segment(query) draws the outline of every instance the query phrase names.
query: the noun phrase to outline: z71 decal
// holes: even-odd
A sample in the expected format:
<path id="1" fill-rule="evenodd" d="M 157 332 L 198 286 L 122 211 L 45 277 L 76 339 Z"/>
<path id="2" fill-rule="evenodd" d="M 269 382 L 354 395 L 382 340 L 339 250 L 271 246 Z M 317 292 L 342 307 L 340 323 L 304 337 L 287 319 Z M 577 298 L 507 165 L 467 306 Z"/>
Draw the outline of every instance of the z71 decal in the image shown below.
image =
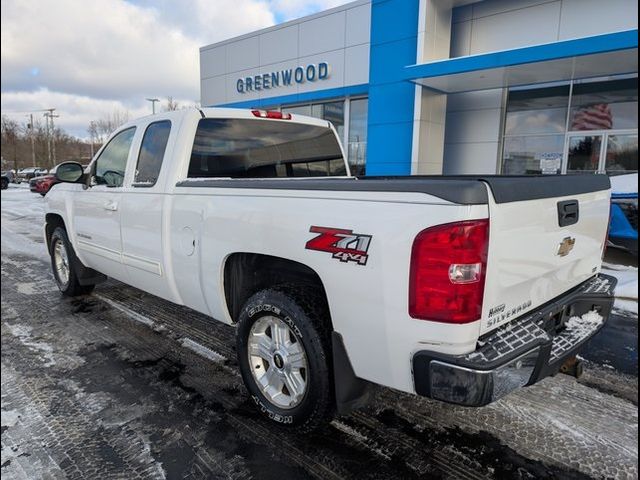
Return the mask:
<path id="1" fill-rule="evenodd" d="M 307 242 L 305 249 L 314 250 L 332 253 L 332 257 L 343 262 L 354 262 L 360 265 L 366 265 L 368 258 L 368 250 L 372 236 L 355 233 L 351 230 L 323 227 L 315 226 L 311 226 L 310 232 L 319 234 Z"/>

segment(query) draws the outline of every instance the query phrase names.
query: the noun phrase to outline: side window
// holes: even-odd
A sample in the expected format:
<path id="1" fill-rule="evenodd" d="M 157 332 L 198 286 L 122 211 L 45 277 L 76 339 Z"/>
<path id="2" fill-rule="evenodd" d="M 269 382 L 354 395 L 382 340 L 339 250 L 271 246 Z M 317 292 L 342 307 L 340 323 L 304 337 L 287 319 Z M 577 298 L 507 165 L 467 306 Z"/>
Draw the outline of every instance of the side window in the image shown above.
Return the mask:
<path id="1" fill-rule="evenodd" d="M 150 187 L 155 185 L 160 172 L 171 128 L 171 122 L 167 120 L 158 122 L 152 123 L 146 129 L 142 142 L 139 154 L 135 173 L 133 187 Z"/>
<path id="2" fill-rule="evenodd" d="M 96 161 L 95 174 L 94 173 L 95 180 L 98 185 L 106 185 L 110 187 L 120 187 L 123 183 L 129 152 L 135 132 L 135 126 L 121 132 L 111 139 Z"/>

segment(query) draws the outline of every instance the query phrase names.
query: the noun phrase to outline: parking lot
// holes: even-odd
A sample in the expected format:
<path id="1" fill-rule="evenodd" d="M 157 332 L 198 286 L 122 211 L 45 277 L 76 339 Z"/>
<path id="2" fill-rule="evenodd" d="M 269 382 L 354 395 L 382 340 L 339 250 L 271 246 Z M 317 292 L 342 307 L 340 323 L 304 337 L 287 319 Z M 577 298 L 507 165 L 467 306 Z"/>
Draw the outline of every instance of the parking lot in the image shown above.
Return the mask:
<path id="1" fill-rule="evenodd" d="M 73 300 L 61 296 L 54 285 L 41 232 L 44 199 L 21 186 L 12 186 L 2 194 L 2 478 L 328 478 L 638 478 L 637 345 L 637 314 L 618 312 L 585 352 L 585 373 L 580 380 L 560 374 L 478 410 L 458 407 L 381 388 L 367 409 L 337 419 L 315 434 L 301 435 L 273 427 L 257 415 L 246 394 L 236 367 L 233 328 L 114 281 L 99 285 L 91 296 Z"/>

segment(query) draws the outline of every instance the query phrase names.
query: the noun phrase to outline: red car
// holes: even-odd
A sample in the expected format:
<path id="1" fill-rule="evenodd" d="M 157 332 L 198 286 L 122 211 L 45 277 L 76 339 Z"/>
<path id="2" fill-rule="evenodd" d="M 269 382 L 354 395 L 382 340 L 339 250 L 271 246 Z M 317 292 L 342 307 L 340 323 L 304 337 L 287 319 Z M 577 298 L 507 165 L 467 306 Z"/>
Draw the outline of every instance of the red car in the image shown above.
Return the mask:
<path id="1" fill-rule="evenodd" d="M 43 175 L 34 177 L 29 181 L 30 191 L 45 196 L 53 185 L 60 183 L 56 178 L 55 175 L 56 166 L 47 173 Z M 87 165 L 83 165 L 83 169 L 87 167 Z"/>
<path id="2" fill-rule="evenodd" d="M 45 196 L 53 185 L 59 182 L 53 174 L 46 174 L 46 175 L 35 177 L 29 181 L 30 191 L 35 193 L 39 193 L 43 196 Z"/>

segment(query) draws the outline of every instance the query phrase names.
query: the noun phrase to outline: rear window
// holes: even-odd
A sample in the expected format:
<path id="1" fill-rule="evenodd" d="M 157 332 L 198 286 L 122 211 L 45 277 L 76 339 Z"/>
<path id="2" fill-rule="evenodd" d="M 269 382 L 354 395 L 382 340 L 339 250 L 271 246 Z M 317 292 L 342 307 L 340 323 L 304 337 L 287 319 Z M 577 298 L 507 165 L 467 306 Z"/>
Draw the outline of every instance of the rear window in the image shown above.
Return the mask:
<path id="1" fill-rule="evenodd" d="M 188 174 L 190 178 L 199 177 L 263 178 L 337 176 L 346 175 L 346 170 L 340 147 L 333 131 L 329 128 L 278 121 L 245 119 L 201 119 L 198 125 L 191 156 Z"/>

